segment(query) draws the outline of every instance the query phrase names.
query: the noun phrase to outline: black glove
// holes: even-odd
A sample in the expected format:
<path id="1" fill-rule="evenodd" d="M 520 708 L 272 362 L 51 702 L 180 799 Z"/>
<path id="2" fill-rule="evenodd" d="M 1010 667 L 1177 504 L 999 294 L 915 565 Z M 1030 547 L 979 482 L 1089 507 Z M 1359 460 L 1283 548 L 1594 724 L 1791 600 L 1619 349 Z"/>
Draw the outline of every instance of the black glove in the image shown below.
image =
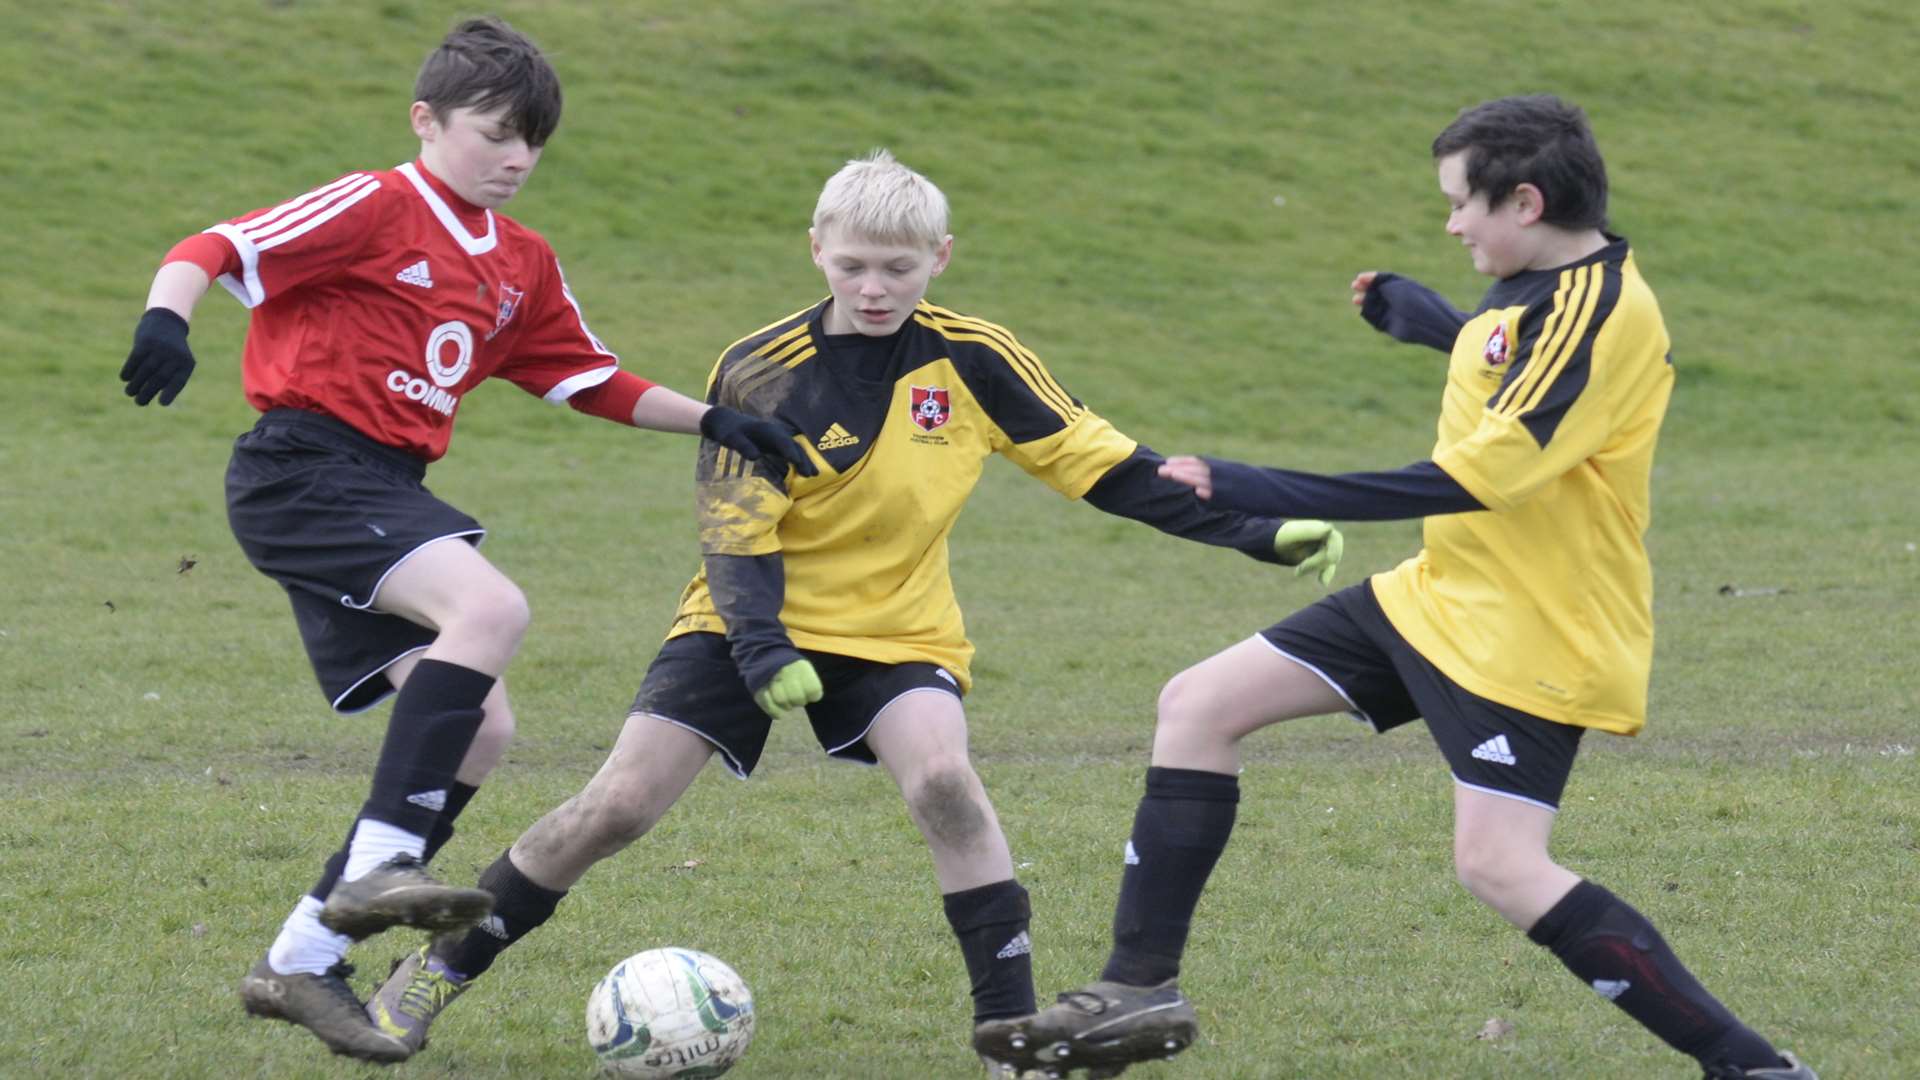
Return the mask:
<path id="1" fill-rule="evenodd" d="M 802 476 L 810 477 L 817 474 L 817 468 L 794 437 L 796 433 L 781 424 L 765 419 L 754 417 L 728 407 L 715 405 L 703 414 L 700 423 L 700 433 L 705 437 L 738 453 L 747 460 L 757 461 L 766 453 L 785 459 Z"/>
<path id="2" fill-rule="evenodd" d="M 133 346 L 119 376 L 126 383 L 125 394 L 134 398 L 137 405 L 145 406 L 157 395 L 162 406 L 170 405 L 189 379 L 196 363 L 187 342 L 188 322 L 175 312 L 165 307 L 153 307 L 144 313 L 135 330 Z"/>

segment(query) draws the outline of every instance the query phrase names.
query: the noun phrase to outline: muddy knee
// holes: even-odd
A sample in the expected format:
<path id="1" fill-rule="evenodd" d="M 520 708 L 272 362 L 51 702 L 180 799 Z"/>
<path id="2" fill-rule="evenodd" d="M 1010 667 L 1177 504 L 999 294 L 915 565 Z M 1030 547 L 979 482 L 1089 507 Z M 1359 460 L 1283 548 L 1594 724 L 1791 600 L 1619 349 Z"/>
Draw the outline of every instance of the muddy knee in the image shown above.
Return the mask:
<path id="1" fill-rule="evenodd" d="M 976 846 L 988 831 L 988 819 L 983 796 L 971 771 L 964 769 L 944 769 L 927 774 L 906 796 L 910 809 L 930 839 L 950 848 L 964 849 Z"/>

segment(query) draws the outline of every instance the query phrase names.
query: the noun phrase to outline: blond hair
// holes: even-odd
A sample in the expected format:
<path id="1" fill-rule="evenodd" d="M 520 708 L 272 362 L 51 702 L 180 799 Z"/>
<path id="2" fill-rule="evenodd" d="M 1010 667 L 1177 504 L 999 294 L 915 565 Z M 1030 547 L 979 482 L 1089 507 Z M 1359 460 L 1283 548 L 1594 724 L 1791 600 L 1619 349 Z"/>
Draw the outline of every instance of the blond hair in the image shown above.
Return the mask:
<path id="1" fill-rule="evenodd" d="M 851 160 L 824 184 L 811 221 L 816 232 L 835 225 L 867 241 L 937 248 L 948 235 L 948 202 L 940 189 L 922 175 L 900 163 L 885 149 L 875 149 L 863 158 Z"/>

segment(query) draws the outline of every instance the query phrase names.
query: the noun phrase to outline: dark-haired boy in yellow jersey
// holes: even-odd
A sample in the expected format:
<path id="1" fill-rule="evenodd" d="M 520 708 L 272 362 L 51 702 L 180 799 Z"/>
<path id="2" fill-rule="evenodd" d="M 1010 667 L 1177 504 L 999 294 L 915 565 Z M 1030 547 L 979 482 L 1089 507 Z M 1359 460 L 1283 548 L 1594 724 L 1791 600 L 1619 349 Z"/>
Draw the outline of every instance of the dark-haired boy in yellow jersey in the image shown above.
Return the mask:
<path id="1" fill-rule="evenodd" d="M 1701 987 L 1639 911 L 1551 860 L 1547 839 L 1583 732 L 1635 733 L 1644 721 L 1652 643 L 1650 566 L 1644 546 L 1652 456 L 1674 377 L 1663 319 L 1625 240 L 1606 232 L 1606 170 L 1582 111 L 1553 97 L 1496 99 L 1464 111 L 1432 144 L 1441 190 L 1451 207 L 1446 229 L 1469 249 L 1476 270 L 1497 279 L 1473 314 L 1456 311 L 1432 290 L 1391 274 L 1361 273 L 1352 288 L 1367 321 L 1393 336 L 1451 354 L 1434 456 L 1400 470 L 1329 477 L 1194 457 L 1173 457 L 1161 470 L 1219 509 L 1357 520 L 1425 519 L 1424 549 L 1395 568 L 1334 594 L 1174 677 L 1161 693 L 1151 765 L 1126 851 L 1111 954 L 1101 978 L 1033 1017 L 983 1025 L 975 1046 L 1001 1060 L 1058 1073 L 1084 1067 L 1097 1077 L 1183 1049 L 1198 1034 L 1194 1011 L 1176 982 L 1194 908 L 1235 821 L 1240 739 L 1280 720 L 1346 711 L 1381 731 L 1423 717 L 1454 777 L 1454 859 L 1461 884 L 1657 1036 L 1700 1061 L 1709 1078 L 1813 1080 L 1814 1073 L 1755 1034 Z"/>
<path id="2" fill-rule="evenodd" d="M 685 591 L 667 639 L 648 671 L 612 755 L 583 791 L 536 823 L 478 881 L 495 899 L 492 921 L 456 940 L 437 942 L 404 961 L 368 1006 L 379 1026 L 418 1048 L 433 1017 L 507 946 L 550 918 L 563 894 L 593 865 L 648 832 L 715 753 L 741 778 L 754 770 L 773 719 L 801 707 L 828 755 L 885 767 L 930 848 L 946 915 L 963 951 L 978 1022 L 1032 1012 L 1028 893 L 1015 881 L 1007 842 L 970 759 L 963 702 L 972 654 L 948 571 L 947 538 L 991 454 L 1002 454 L 1064 495 L 1180 536 L 1332 578 L 1341 536 L 1325 522 L 1277 519 L 1207 506 L 1158 472 L 1164 459 L 1123 435 L 1068 393 L 1032 352 L 1003 327 L 927 303 L 924 293 L 952 256 L 946 198 L 930 181 L 881 152 L 847 164 L 821 191 L 810 232 L 813 262 L 824 272 L 830 296 L 740 339 L 721 355 L 709 383 L 708 400 L 803 431 L 817 476 L 704 442 L 696 473 L 703 567 Z"/>

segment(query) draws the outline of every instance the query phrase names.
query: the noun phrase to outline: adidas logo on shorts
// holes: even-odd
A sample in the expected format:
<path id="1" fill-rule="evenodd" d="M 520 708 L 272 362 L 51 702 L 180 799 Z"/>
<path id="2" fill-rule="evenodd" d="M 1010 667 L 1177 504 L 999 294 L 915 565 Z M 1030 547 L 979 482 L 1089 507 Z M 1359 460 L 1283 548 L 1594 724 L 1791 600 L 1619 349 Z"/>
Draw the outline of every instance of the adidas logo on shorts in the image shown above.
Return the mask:
<path id="1" fill-rule="evenodd" d="M 1511 750 L 1507 737 L 1502 733 L 1480 744 L 1471 751 L 1471 757 L 1510 766 L 1517 764 L 1517 759 Z"/>

